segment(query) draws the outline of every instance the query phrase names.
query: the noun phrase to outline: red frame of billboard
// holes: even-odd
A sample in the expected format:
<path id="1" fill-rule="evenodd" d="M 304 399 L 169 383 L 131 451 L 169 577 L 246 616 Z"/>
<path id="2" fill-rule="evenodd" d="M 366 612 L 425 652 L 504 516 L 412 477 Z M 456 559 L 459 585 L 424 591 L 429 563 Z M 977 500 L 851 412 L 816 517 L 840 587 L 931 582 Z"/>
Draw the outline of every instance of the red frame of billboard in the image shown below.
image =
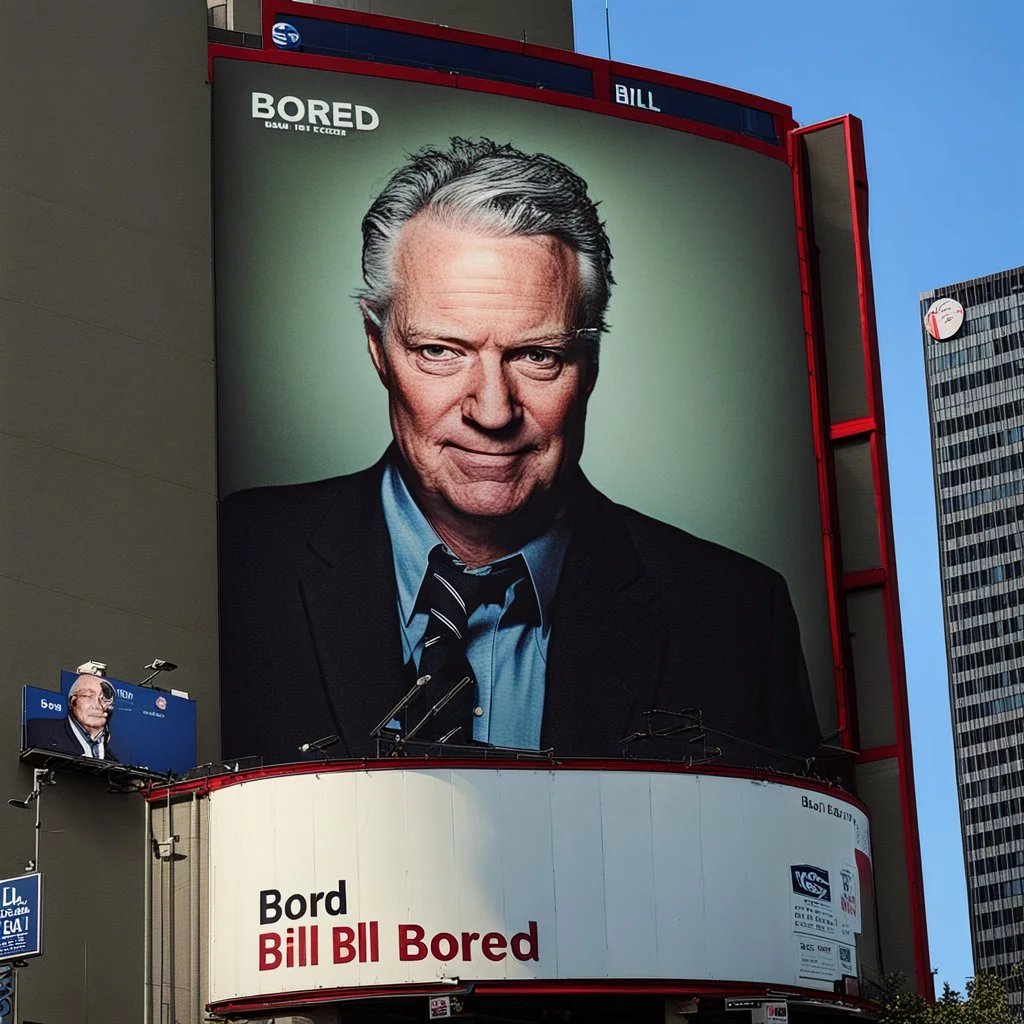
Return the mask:
<path id="1" fill-rule="evenodd" d="M 478 995 L 491 997 L 532 995 L 545 996 L 584 996 L 588 995 L 621 996 L 648 995 L 685 997 L 759 999 L 766 1001 L 793 999 L 798 1007 L 801 1001 L 828 1005 L 836 1009 L 845 1008 L 857 1013 L 877 1011 L 877 1005 L 863 999 L 811 989 L 744 982 L 717 981 L 712 984 L 704 982 L 684 982 L 676 984 L 608 981 L 604 982 L 561 980 L 555 981 L 524 981 L 512 983 L 484 982 L 461 985 L 422 985 L 321 989 L 290 992 L 250 999 L 228 1000 L 207 1005 L 208 1012 L 219 1015 L 264 1013 L 355 1000 L 426 998 L 436 996 Z"/>
<path id="2" fill-rule="evenodd" d="M 851 747 L 858 750 L 856 765 L 894 758 L 897 764 L 909 898 L 914 939 L 916 979 L 920 993 L 934 999 L 934 978 L 930 970 L 908 704 L 885 435 L 881 376 L 868 236 L 868 189 L 862 125 L 858 118 L 848 115 L 793 130 L 792 138 L 840 125 L 843 129 L 846 148 L 860 321 L 868 415 L 830 424 L 825 451 L 829 460 L 836 443 L 858 439 L 869 443 L 881 565 L 841 575 L 842 595 L 868 588 L 880 589 L 885 615 L 886 639 L 896 742 L 892 745 L 861 750 L 856 725 L 856 696 L 852 681 L 845 686 Z M 801 177 L 804 172 L 794 146 L 793 168 L 804 219 L 800 232 L 802 252 L 811 245 L 808 232 L 809 196 Z"/>
<path id="3" fill-rule="evenodd" d="M 485 770 L 657 772 L 667 774 L 685 774 L 748 779 L 762 783 L 768 782 L 821 793 L 855 806 L 870 817 L 868 807 L 851 793 L 824 782 L 771 771 L 705 764 L 692 766 L 681 763 L 636 759 L 563 758 L 460 757 L 405 756 L 397 758 L 376 758 L 301 762 L 246 769 L 171 784 L 149 783 L 144 790 L 146 798 L 150 803 L 161 803 L 170 798 L 197 793 L 205 795 L 213 791 L 264 779 L 288 776 L 359 771 L 473 769 Z"/>
<path id="4" fill-rule="evenodd" d="M 262 16 L 263 39 L 269 39 L 272 26 L 279 15 L 360 25 L 539 58 L 589 70 L 593 76 L 595 97 L 591 98 L 477 78 L 468 75 L 423 70 L 375 62 L 311 55 L 269 47 L 259 50 L 210 43 L 208 72 L 211 82 L 214 77 L 214 60 L 220 57 L 411 81 L 450 88 L 461 88 L 574 108 L 665 127 L 738 145 L 787 163 L 786 134 L 796 126 L 790 107 L 761 97 L 705 82 L 538 45 L 395 18 L 284 0 L 275 3 L 264 0 Z M 697 93 L 761 110 L 772 115 L 780 142 L 776 145 L 710 125 L 616 103 L 613 99 L 611 79 L 614 74 Z"/>
<path id="5" fill-rule="evenodd" d="M 803 128 L 794 120 L 791 107 L 755 95 L 706 82 L 539 45 L 396 18 L 284 0 L 263 0 L 262 19 L 263 40 L 269 40 L 272 26 L 279 17 L 302 17 L 361 25 L 540 58 L 591 70 L 594 84 L 594 99 L 467 76 L 350 59 L 314 56 L 269 47 L 259 50 L 213 43 L 208 46 L 208 75 L 213 82 L 215 59 L 226 58 L 402 80 L 542 102 L 645 123 L 732 144 L 787 163 L 793 175 L 796 229 L 802 286 L 810 401 L 821 510 L 822 538 L 834 662 L 838 725 L 843 747 L 853 753 L 856 765 L 889 758 L 897 759 L 918 990 L 934 999 L 933 979 L 929 964 L 919 836 L 916 811 L 905 667 L 899 609 L 889 483 L 885 449 L 881 381 L 867 231 L 867 183 L 861 122 L 850 114 Z M 842 123 L 846 136 L 864 360 L 869 416 L 839 423 L 829 423 L 824 352 L 816 282 L 807 175 L 802 165 L 799 135 Z M 880 587 L 886 611 L 887 641 L 896 736 L 893 746 L 860 751 L 855 693 L 845 611 L 845 595 L 863 587 Z M 855 573 L 842 572 L 838 525 L 839 520 L 832 452 L 837 440 L 865 437 L 870 445 L 882 565 Z M 613 74 L 685 90 L 761 110 L 772 115 L 780 142 L 778 146 L 710 125 L 616 103 L 611 95 Z M 185 786 L 214 788 L 212 779 Z"/>

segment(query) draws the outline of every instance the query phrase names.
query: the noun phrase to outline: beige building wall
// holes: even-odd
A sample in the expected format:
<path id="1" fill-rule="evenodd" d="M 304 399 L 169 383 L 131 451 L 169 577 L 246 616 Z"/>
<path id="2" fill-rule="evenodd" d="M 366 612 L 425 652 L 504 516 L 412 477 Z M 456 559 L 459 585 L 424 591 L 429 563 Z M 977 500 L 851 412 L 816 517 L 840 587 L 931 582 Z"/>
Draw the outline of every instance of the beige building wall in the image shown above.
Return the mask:
<path id="1" fill-rule="evenodd" d="M 181 665 L 172 682 L 199 700 L 199 758 L 218 755 L 213 333 L 205 0 L 101 0 L 47 0 L 28 14 L 20 3 L 2 5 L 23 30 L 0 33 L 4 145 L 0 149 L 0 682 L 5 713 L 0 720 L 0 876 L 20 874 L 33 850 L 33 814 L 6 806 L 32 789 L 32 771 L 18 763 L 21 686 L 57 687 L 60 671 L 90 659 L 107 662 L 112 676 L 138 682 L 155 656 Z M 144 810 L 139 796 L 109 792 L 107 779 L 63 776 L 42 794 L 41 866 L 44 877 L 44 954 L 19 972 L 19 1016 L 46 1024 L 142 1020 Z"/>

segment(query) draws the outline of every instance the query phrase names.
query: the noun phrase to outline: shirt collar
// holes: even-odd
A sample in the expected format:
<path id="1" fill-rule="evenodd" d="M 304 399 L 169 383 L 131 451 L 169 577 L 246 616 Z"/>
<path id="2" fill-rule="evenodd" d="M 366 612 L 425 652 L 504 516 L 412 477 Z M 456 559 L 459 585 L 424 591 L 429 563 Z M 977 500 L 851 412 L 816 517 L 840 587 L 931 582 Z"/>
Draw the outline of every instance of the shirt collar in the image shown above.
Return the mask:
<path id="1" fill-rule="evenodd" d="M 87 756 L 95 757 L 101 759 L 105 753 L 104 734 L 101 732 L 98 738 L 94 741 L 76 719 L 73 713 L 68 715 L 68 719 L 80 742 L 83 746 L 83 750 Z"/>
<path id="2" fill-rule="evenodd" d="M 408 625 L 415 614 L 417 597 L 424 579 L 429 553 L 441 540 L 414 500 L 396 466 L 390 461 L 385 468 L 382 483 L 382 503 L 385 520 L 392 544 L 400 612 L 403 622 Z M 532 592 L 540 612 L 541 626 L 546 627 L 556 592 L 571 531 L 571 522 L 567 510 L 563 508 L 548 529 L 505 558 L 493 564 L 497 565 L 520 556 L 525 563 Z"/>

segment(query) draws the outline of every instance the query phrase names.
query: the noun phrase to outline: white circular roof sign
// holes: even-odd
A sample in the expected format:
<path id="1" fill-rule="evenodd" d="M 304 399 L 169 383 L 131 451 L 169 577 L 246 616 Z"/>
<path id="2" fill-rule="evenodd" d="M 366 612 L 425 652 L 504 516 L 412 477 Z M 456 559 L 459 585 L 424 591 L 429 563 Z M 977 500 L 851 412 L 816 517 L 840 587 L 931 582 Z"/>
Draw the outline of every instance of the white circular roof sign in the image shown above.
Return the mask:
<path id="1" fill-rule="evenodd" d="M 944 341 L 953 337 L 960 329 L 963 324 L 965 315 L 964 308 L 957 300 L 948 297 L 936 300 L 929 308 L 924 320 L 925 327 L 930 336 L 937 341 Z"/>

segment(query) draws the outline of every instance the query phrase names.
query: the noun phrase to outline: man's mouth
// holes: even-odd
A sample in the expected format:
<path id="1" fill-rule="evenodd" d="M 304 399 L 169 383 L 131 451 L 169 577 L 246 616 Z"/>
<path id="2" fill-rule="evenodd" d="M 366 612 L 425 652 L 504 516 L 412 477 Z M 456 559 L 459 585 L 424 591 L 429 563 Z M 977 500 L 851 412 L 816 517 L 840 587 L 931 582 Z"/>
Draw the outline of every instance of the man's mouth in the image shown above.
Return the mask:
<path id="1" fill-rule="evenodd" d="M 534 454 L 536 448 L 520 446 L 514 449 L 490 449 L 453 443 L 445 446 L 447 457 L 453 470 L 465 480 L 480 483 L 487 481 L 498 483 L 508 483 L 520 479 L 526 471 L 529 457 Z"/>
<path id="2" fill-rule="evenodd" d="M 532 449 L 525 446 L 510 450 L 493 450 L 476 448 L 452 442 L 448 442 L 445 446 L 451 448 L 458 452 L 478 457 L 485 458 L 505 459 L 518 457 L 529 453 Z"/>

